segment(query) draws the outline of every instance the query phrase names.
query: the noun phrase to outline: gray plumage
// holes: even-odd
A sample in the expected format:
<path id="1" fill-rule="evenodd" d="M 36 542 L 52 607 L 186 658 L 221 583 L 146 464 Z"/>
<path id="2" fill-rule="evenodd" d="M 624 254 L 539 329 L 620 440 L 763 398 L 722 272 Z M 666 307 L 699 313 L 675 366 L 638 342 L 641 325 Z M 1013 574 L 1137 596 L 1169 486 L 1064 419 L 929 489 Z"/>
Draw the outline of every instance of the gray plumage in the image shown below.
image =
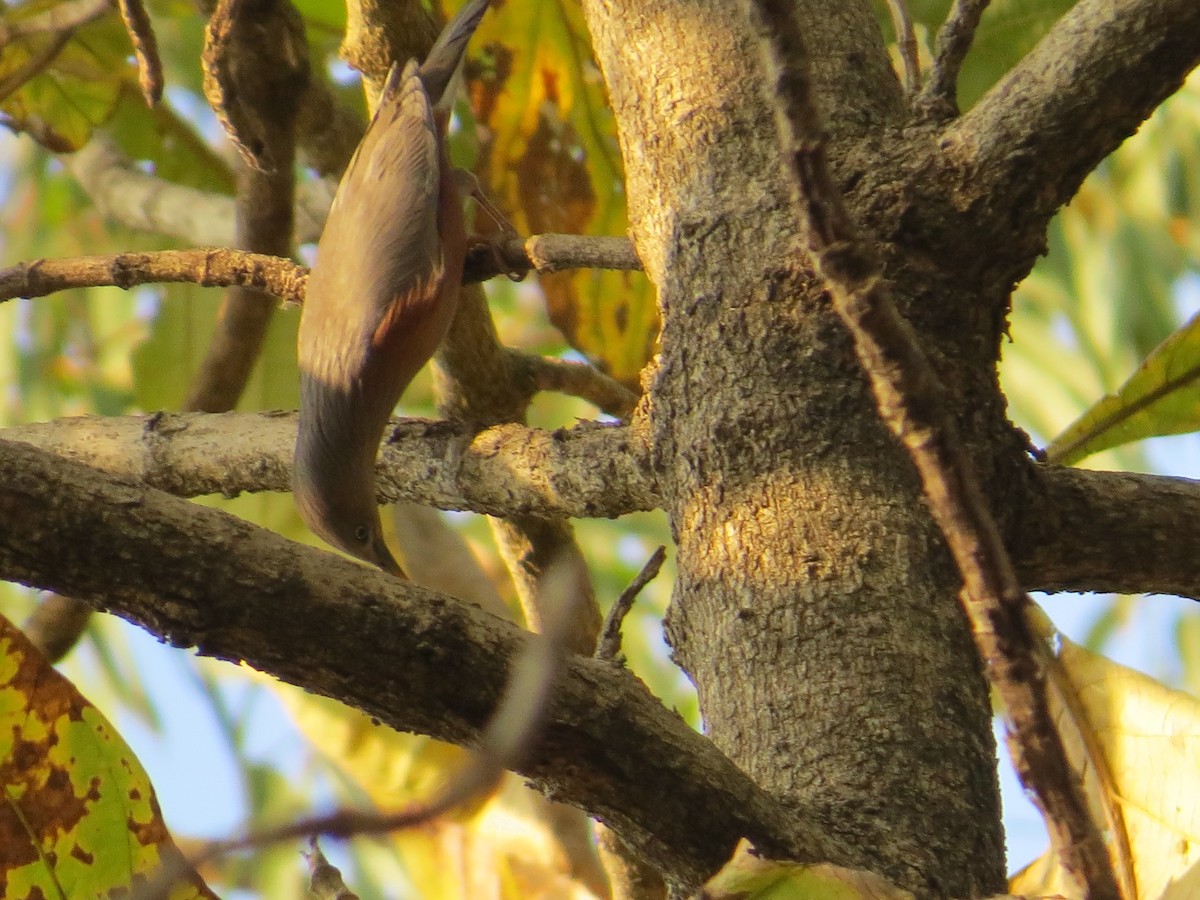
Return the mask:
<path id="1" fill-rule="evenodd" d="M 316 534 L 340 549 L 397 575 L 403 574 L 384 542 L 376 498 L 375 457 L 386 423 L 403 390 L 436 349 L 451 322 L 460 283 L 466 240 L 461 200 L 446 154 L 443 117 L 433 111 L 456 71 L 468 40 L 488 6 L 488 0 L 470 0 L 443 32 L 423 65 L 411 61 L 390 71 L 375 116 L 342 178 L 318 246 L 316 262 L 309 277 L 297 344 L 301 378 L 301 406 L 292 484 L 300 515 Z"/>

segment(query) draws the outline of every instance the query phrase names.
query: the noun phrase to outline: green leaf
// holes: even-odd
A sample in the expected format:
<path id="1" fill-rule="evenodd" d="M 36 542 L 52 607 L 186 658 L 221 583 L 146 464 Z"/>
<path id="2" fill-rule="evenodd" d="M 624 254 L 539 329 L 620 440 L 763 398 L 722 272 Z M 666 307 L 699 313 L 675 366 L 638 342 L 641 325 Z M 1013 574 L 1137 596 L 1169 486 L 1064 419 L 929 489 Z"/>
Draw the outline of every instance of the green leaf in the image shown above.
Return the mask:
<path id="1" fill-rule="evenodd" d="M 344 34 L 346 27 L 346 8 L 344 3 L 331 3 L 326 0 L 296 0 L 293 5 L 305 20 L 306 29 L 310 34 L 310 41 L 312 41 L 312 30 L 323 31 L 339 37 Z"/>
<path id="2" fill-rule="evenodd" d="M 167 181 L 198 189 L 230 195 L 234 193 L 234 178 L 230 165 L 205 142 L 194 126 L 167 100 L 150 109 L 131 86 L 123 91 L 107 129 L 125 154 L 133 160 L 150 164 L 154 175 Z M 204 102 L 196 97 L 197 105 Z"/>
<path id="3" fill-rule="evenodd" d="M 1173 296 L 1180 278 L 1192 271 L 1200 243 L 1200 148 L 1194 138 L 1200 123 L 1200 76 L 1193 75 L 1181 90 L 1158 109 L 1142 128 L 1087 179 L 1077 196 L 1050 226 L 1048 253 L 1016 291 L 1010 326 L 1014 343 L 1003 348 L 1002 379 L 1014 420 L 1046 442 L 1080 417 L 1105 394 L 1117 394 L 1123 380 L 1181 325 Z M 1146 465 L 1138 448 L 1125 444 L 1094 464 L 1110 468 L 1141 469 Z M 1112 449 L 1124 438 L 1105 443 Z"/>
<path id="4" fill-rule="evenodd" d="M 1182 329 L 1160 344 L 1116 393 L 1107 395 L 1088 410 L 1047 447 L 1048 461 L 1060 464 L 1071 464 L 1101 450 L 1149 437 L 1190 432 L 1200 428 L 1200 314 Z"/>
<path id="5" fill-rule="evenodd" d="M 985 10 L 959 81 L 958 94 L 960 109 L 967 110 L 996 82 L 1019 62 L 1037 43 L 1063 14 L 1074 5 L 1075 0 L 995 0 Z"/>
<path id="6" fill-rule="evenodd" d="M 136 83 L 136 73 L 128 60 L 130 46 L 120 17 L 114 11 L 76 30 L 69 40 L 17 90 L 0 102 L 0 109 L 11 117 L 17 127 L 26 131 L 45 146 L 58 151 L 76 150 L 87 141 L 94 127 L 108 120 L 126 83 Z M 59 34 L 38 32 L 19 37 L 6 44 L 0 59 L 0 81 L 15 76 L 28 66 L 36 66 L 40 58 L 51 51 Z M 5 21 L 16 23 L 30 15 L 45 12 L 53 3 L 31 3 L 5 11 Z"/>
<path id="7" fill-rule="evenodd" d="M 772 861 L 758 856 L 744 839 L 728 863 L 703 887 L 702 895 L 710 900 L 866 900 L 913 900 L 913 894 L 897 888 L 879 876 L 869 872 L 852 870 L 828 864 L 806 865 Z"/>
<path id="8" fill-rule="evenodd" d="M 994 0 L 986 9 L 973 38 L 972 45 L 958 78 L 958 107 L 964 111 L 974 105 L 983 94 L 1019 62 L 1046 33 L 1058 18 L 1074 5 L 1074 0 Z M 928 79 L 928 69 L 932 62 L 937 33 L 949 13 L 950 0 L 911 0 L 908 5 L 919 47 L 924 81 Z M 895 44 L 895 35 L 887 5 L 883 0 L 875 0 L 876 15 L 888 44 Z"/>
<path id="9" fill-rule="evenodd" d="M 133 753 L 104 717 L 74 688 L 8 620 L 0 617 L 0 784 L 5 786 L 0 802 L 0 881 L 9 899 L 40 897 L 101 897 L 119 889 L 128 889 L 137 877 L 149 877 L 165 862 L 184 864 L 165 827 L 152 786 Z M 172 892 L 173 897 L 213 897 L 196 873 L 184 865 L 188 884 Z"/>

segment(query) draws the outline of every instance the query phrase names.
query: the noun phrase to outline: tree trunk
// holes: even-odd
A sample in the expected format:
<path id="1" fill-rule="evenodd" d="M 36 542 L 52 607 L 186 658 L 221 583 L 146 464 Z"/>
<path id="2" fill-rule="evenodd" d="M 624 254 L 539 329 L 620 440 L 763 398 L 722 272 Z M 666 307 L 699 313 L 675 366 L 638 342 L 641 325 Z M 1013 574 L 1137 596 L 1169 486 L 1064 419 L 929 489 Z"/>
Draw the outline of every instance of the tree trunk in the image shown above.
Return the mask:
<path id="1" fill-rule="evenodd" d="M 780 167 L 780 152 L 755 40 L 740 6 L 726 2 L 591 4 L 586 11 L 620 127 L 635 244 L 660 294 L 662 349 L 650 393 L 654 459 L 679 552 L 679 575 L 667 626 L 675 657 L 697 686 L 707 732 L 721 749 L 760 783 L 858 848 L 857 862 L 921 893 L 967 896 L 998 892 L 1004 887 L 1004 856 L 988 691 L 956 595 L 960 580 L 924 507 L 912 463 L 884 429 L 848 338 L 805 262 Z M 901 210 L 872 211 L 880 196 L 853 189 L 862 175 L 883 164 L 883 179 L 912 170 L 863 142 L 899 119 L 903 101 L 867 4 L 800 3 L 820 98 L 832 136 L 831 157 L 854 212 L 871 228 L 899 218 Z M 971 311 L 927 275 L 896 282 L 898 301 L 936 311 L 915 323 L 934 345 L 942 370 L 963 367 L 954 403 L 973 397 L 977 432 L 1013 447 L 994 379 L 996 325 L 968 328 L 945 310 Z M 891 273 L 911 267 L 895 247 L 883 247 Z M 910 138 L 905 146 L 915 159 L 921 145 Z"/>

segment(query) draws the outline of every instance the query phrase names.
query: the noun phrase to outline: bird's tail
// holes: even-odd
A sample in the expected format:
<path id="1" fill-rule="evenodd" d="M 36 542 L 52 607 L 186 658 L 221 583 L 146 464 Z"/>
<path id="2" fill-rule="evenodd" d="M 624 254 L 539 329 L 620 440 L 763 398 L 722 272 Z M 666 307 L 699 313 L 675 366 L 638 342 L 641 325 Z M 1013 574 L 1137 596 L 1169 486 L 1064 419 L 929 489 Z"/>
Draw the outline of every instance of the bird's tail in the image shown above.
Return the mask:
<path id="1" fill-rule="evenodd" d="M 419 70 L 422 82 L 431 101 L 435 105 L 440 102 L 456 71 L 464 53 L 466 45 L 490 4 L 490 0 L 467 0 L 454 18 L 441 33 Z"/>

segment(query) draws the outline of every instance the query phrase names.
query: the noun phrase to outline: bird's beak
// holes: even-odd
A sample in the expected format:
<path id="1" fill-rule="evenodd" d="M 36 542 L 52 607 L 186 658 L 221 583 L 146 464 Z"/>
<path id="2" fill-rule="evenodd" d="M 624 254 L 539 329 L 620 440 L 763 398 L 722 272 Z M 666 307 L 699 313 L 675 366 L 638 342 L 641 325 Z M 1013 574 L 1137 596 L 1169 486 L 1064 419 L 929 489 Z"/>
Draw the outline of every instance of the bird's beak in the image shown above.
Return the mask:
<path id="1" fill-rule="evenodd" d="M 395 560 L 381 535 L 377 534 L 371 544 L 371 549 L 374 559 L 370 560 L 381 569 L 397 577 L 407 580 L 407 575 Z"/>

